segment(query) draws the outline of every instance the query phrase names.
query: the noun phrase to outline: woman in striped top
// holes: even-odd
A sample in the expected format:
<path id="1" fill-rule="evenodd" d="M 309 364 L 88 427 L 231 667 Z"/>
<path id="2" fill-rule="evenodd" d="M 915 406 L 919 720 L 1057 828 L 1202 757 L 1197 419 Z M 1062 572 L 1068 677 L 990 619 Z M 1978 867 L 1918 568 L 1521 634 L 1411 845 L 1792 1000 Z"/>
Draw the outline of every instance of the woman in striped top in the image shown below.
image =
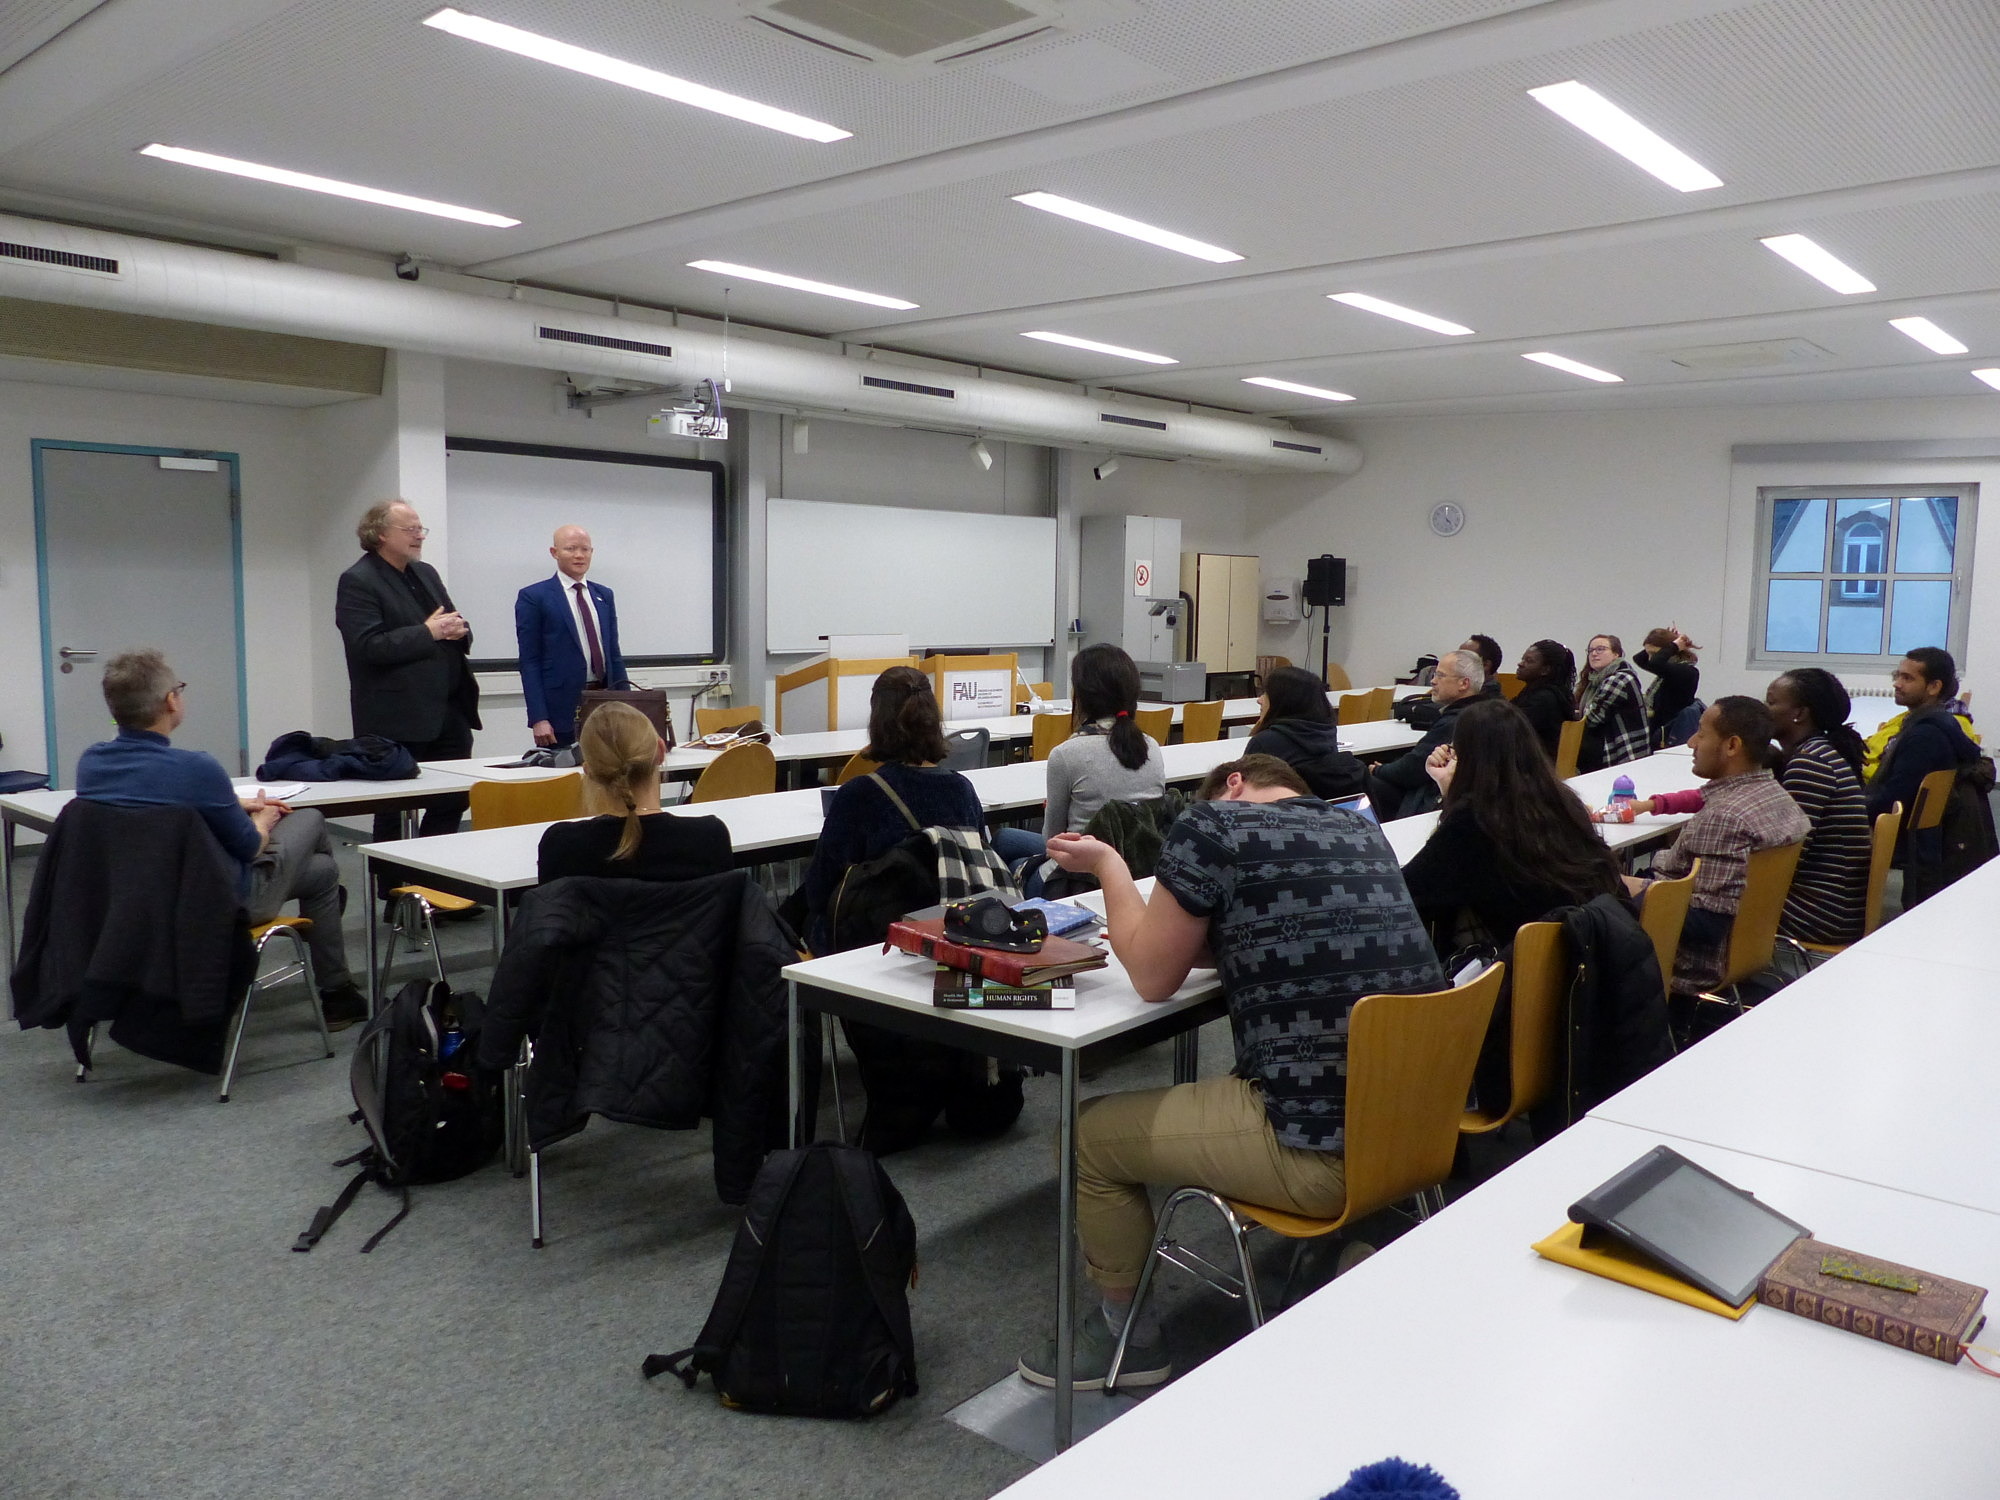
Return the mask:
<path id="1" fill-rule="evenodd" d="M 1772 714 L 1783 759 L 1777 774 L 1780 784 L 1806 814 L 1812 825 L 1780 922 L 1779 932 L 1798 941 L 1838 944 L 1852 943 L 1862 935 L 1871 853 L 1870 827 L 1859 771 L 1865 751 L 1860 736 L 1847 722 L 1851 706 L 1849 695 L 1834 675 L 1820 668 L 1800 668 L 1777 677 L 1766 690 L 1765 701 Z"/>

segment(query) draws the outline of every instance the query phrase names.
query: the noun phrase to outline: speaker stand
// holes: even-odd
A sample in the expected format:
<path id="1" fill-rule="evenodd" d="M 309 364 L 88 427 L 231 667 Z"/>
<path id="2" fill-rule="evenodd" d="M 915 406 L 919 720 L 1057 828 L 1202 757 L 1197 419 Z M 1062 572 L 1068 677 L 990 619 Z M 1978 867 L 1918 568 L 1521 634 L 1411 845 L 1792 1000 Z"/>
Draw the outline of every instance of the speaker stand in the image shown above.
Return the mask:
<path id="1" fill-rule="evenodd" d="M 1330 658 L 1330 621 L 1331 607 L 1322 605 L 1322 663 L 1321 676 L 1323 686 L 1325 686 Z"/>

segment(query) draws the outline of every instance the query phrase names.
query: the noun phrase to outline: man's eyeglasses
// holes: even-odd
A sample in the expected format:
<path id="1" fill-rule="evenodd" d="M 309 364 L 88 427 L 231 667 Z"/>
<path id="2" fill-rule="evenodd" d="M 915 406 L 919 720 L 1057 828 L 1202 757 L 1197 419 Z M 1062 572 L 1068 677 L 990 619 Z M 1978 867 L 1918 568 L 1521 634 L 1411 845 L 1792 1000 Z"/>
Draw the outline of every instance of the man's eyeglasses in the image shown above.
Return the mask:
<path id="1" fill-rule="evenodd" d="M 184 682 L 179 682 L 169 689 L 170 694 L 184 694 L 188 684 Z"/>
<path id="2" fill-rule="evenodd" d="M 430 533 L 429 528 L 421 525 L 402 525 L 389 528 L 421 539 L 426 538 Z"/>

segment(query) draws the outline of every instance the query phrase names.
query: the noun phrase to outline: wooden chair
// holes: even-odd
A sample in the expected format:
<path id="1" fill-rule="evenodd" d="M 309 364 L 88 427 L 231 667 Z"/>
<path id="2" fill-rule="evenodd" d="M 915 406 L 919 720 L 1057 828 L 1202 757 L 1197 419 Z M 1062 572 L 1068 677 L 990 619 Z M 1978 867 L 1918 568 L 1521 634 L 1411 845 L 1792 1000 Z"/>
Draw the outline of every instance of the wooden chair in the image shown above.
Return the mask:
<path id="1" fill-rule="evenodd" d="M 1745 1008 L 1737 986 L 1770 967 L 1775 953 L 1777 928 L 1804 845 L 1803 841 L 1755 851 L 1748 858 L 1744 888 L 1733 923 L 1725 961 L 1725 972 L 1716 989 L 1730 991 L 1728 999 L 1715 992 L 1703 992 L 1701 999 L 1731 1004 L 1740 1012 Z"/>
<path id="2" fill-rule="evenodd" d="M 1559 1010 L 1569 971 L 1561 923 L 1537 922 L 1517 928 L 1513 946 L 1509 1034 L 1510 1095 L 1505 1107 L 1497 1110 L 1465 1109 L 1459 1121 L 1460 1134 L 1484 1134 L 1496 1130 L 1543 1101 L 1554 1085 L 1557 1067 Z"/>
<path id="3" fill-rule="evenodd" d="M 1956 772 L 1955 768 L 1944 768 L 1926 775 L 1920 781 L 1908 825 L 1908 832 L 1927 831 L 1941 826 L 1942 818 L 1955 784 Z"/>
<path id="4" fill-rule="evenodd" d="M 1338 1218 L 1317 1219 L 1228 1198 L 1201 1187 L 1180 1187 L 1167 1196 L 1158 1217 L 1154 1247 L 1142 1271 L 1129 1321 L 1109 1365 L 1104 1390 L 1114 1390 L 1130 1330 L 1142 1315 L 1156 1265 L 1166 1259 L 1244 1304 L 1252 1330 L 1265 1319 L 1249 1250 L 1248 1233 L 1260 1227 L 1294 1241 L 1293 1273 L 1306 1244 L 1404 1199 L 1416 1199 L 1416 1216 L 1426 1219 L 1435 1208 L 1427 1196 L 1449 1177 L 1458 1143 L 1460 1118 L 1506 966 L 1497 963 L 1467 986 L 1424 995 L 1373 995 L 1356 1001 L 1350 1012 L 1345 1127 L 1346 1201 Z M 1200 1200 L 1215 1208 L 1230 1232 L 1238 1265 L 1232 1275 L 1172 1239 L 1173 1220 L 1182 1205 Z"/>
<path id="5" fill-rule="evenodd" d="M 1674 965 L 1677 957 L 1679 943 L 1700 863 L 1697 858 L 1687 876 L 1678 879 L 1653 881 L 1647 885 L 1641 903 L 1641 925 L 1653 942 L 1665 989 L 1670 992 Z"/>
<path id="6" fill-rule="evenodd" d="M 1517 674 L 1505 672 L 1497 673 L 1497 679 L 1500 683 L 1502 696 L 1510 701 L 1518 696 L 1525 685 Z"/>
<path id="7" fill-rule="evenodd" d="M 1155 709 L 1140 708 L 1133 717 L 1141 731 L 1163 746 L 1169 742 L 1173 726 L 1173 710 L 1170 706 Z"/>
<path id="8" fill-rule="evenodd" d="M 1573 778 L 1577 773 L 1577 765 L 1586 723 L 1581 719 L 1569 719 L 1560 726 L 1557 755 L 1555 761 L 1555 773 L 1558 779 L 1565 780 Z"/>
<path id="9" fill-rule="evenodd" d="M 1182 710 L 1182 743 L 1215 741 L 1221 738 L 1222 720 L 1225 705 L 1223 699 L 1185 704 Z"/>
<path id="10" fill-rule="evenodd" d="M 1255 677 L 1259 692 L 1273 672 L 1280 667 L 1287 667 L 1292 665 L 1289 658 L 1279 655 L 1261 655 L 1256 658 Z"/>
<path id="11" fill-rule="evenodd" d="M 1364 722 L 1379 722 L 1389 720 L 1392 716 L 1392 706 L 1394 702 L 1394 688 L 1389 686 L 1380 686 L 1367 691 L 1368 717 Z"/>
<path id="12" fill-rule="evenodd" d="M 724 750 L 702 771 L 689 796 L 690 803 L 767 794 L 776 791 L 776 756 L 766 744 L 749 743 L 732 746 Z"/>
<path id="13" fill-rule="evenodd" d="M 1898 802 L 1874 820 L 1871 837 L 1871 855 L 1864 908 L 1863 937 L 1873 932 L 1881 924 L 1883 897 L 1902 818 L 1902 805 Z M 1813 954 L 1823 957 L 1836 956 L 1852 945 L 1808 942 L 1780 934 L 1779 939 L 1798 953 L 1810 968 Z"/>
<path id="14" fill-rule="evenodd" d="M 301 977 L 318 1027 L 326 1059 L 335 1055 L 320 999 L 305 935 L 313 925 L 310 919 L 296 916 L 280 916 L 250 929 L 250 936 L 259 968 L 238 1005 L 219 1088 L 218 1102 L 229 1102 L 243 1037 L 251 1008 L 256 1000 L 278 984 Z M 260 970 L 265 947 L 275 938 L 287 938 L 293 950 L 291 960 L 280 968 L 267 972 Z"/>
<path id="15" fill-rule="evenodd" d="M 839 786 L 859 777 L 867 775 L 880 768 L 878 763 L 868 758 L 864 751 L 856 751 L 840 769 L 834 779 L 834 785 Z"/>
<path id="16" fill-rule="evenodd" d="M 1325 686 L 1330 690 L 1346 691 L 1352 689 L 1352 682 L 1342 664 L 1329 662 L 1326 667 L 1324 676 Z"/>
<path id="17" fill-rule="evenodd" d="M 1055 747 L 1071 736 L 1074 725 L 1070 714 L 1044 713 L 1034 716 L 1031 741 L 1031 760 L 1046 761 Z"/>
<path id="18" fill-rule="evenodd" d="M 1373 691 L 1345 693 L 1336 702 L 1336 718 L 1339 726 L 1348 727 L 1369 721 L 1372 709 Z"/>
<path id="19" fill-rule="evenodd" d="M 763 712 L 759 705 L 744 705 L 725 709 L 713 708 L 697 708 L 694 713 L 696 735 L 700 736 L 724 729 L 733 728 L 762 718 Z"/>
<path id="20" fill-rule="evenodd" d="M 1031 695 L 1031 686 L 1033 695 L 1046 699 L 1053 697 L 1053 684 L 1049 682 L 1039 682 L 1029 685 L 1017 680 L 1013 686 L 1011 702 L 1016 706 L 1029 702 Z"/>

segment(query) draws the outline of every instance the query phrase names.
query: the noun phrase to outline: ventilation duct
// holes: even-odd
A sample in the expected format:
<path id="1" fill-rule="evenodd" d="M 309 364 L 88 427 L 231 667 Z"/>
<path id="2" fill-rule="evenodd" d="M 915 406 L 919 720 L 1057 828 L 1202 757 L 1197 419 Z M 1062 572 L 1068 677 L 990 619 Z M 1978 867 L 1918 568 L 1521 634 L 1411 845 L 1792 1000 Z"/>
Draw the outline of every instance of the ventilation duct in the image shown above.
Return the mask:
<path id="1" fill-rule="evenodd" d="M 721 378 L 725 343 L 720 332 L 540 308 L 533 304 L 0 215 L 0 239 L 15 252 L 0 257 L 0 295 L 88 307 L 665 385 Z M 727 359 L 732 395 L 750 405 L 862 418 L 1102 453 L 1109 423 L 1118 429 L 1117 452 L 1141 457 L 1199 459 L 1242 469 L 1344 475 L 1360 468 L 1361 452 L 1351 441 L 1313 436 L 1306 443 L 1282 423 L 1133 402 L 1122 411 L 1102 398 L 955 373 L 950 388 L 924 382 L 936 373 L 876 358 L 862 363 L 827 346 L 780 345 L 736 332 L 728 340 Z"/>

